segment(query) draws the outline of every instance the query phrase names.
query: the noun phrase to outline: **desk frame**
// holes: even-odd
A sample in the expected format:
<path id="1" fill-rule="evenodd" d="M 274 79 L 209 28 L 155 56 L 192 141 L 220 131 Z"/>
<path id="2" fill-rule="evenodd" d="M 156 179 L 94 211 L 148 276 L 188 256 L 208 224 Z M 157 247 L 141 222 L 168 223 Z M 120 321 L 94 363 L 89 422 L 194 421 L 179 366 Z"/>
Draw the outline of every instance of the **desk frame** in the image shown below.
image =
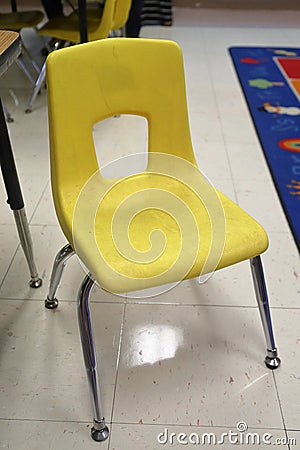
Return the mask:
<path id="1" fill-rule="evenodd" d="M 0 162 L 1 170 L 7 195 L 7 202 L 13 212 L 17 229 L 22 247 L 27 261 L 31 278 L 29 283 L 30 287 L 37 288 L 42 285 L 42 280 L 38 275 L 34 259 L 32 242 L 22 194 L 14 158 L 2 104 L 0 97 Z M 0 30 L 0 36 L 4 39 L 0 39 L 0 76 L 8 67 L 19 55 L 21 51 L 21 41 L 18 33 Z"/>

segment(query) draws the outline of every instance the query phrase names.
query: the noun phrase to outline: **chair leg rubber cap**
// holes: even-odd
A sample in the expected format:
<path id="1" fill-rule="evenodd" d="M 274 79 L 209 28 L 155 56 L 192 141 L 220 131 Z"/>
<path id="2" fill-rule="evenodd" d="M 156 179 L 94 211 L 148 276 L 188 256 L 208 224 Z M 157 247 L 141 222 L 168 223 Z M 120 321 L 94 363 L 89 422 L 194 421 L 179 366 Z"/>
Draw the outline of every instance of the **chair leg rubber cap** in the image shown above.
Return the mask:
<path id="1" fill-rule="evenodd" d="M 98 442 L 105 441 L 109 436 L 109 430 L 107 426 L 106 425 L 103 429 L 99 430 L 95 429 L 97 428 L 92 427 L 91 432 L 91 436 L 93 440 Z"/>
<path id="2" fill-rule="evenodd" d="M 34 279 L 30 280 L 29 284 L 31 288 L 37 289 L 38 288 L 42 286 L 42 279 L 40 278 L 36 279 Z"/>
<path id="3" fill-rule="evenodd" d="M 47 298 L 45 301 L 45 307 L 48 309 L 53 309 L 57 308 L 58 304 L 58 300 L 56 298 L 52 300 L 51 300 Z"/>
<path id="4" fill-rule="evenodd" d="M 265 361 L 266 367 L 272 370 L 274 370 L 278 368 L 280 366 L 281 362 L 280 358 L 278 356 L 272 357 L 266 356 Z"/>

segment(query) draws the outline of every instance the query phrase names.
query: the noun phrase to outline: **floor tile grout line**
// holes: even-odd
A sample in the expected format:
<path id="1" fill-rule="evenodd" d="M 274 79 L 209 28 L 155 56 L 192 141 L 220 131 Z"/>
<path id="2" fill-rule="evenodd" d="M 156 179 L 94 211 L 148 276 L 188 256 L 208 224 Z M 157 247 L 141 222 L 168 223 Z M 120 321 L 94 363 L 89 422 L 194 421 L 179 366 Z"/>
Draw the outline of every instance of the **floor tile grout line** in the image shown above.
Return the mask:
<path id="1" fill-rule="evenodd" d="M 217 113 L 218 117 L 219 129 L 220 127 L 222 138 L 223 144 L 225 151 L 228 165 L 235 196 L 235 202 L 238 203 L 238 198 L 236 188 L 234 181 L 233 172 L 230 160 L 227 146 L 223 127 L 223 124 L 220 118 L 221 114 L 218 102 L 217 94 L 216 93 L 215 84 L 213 80 L 213 75 L 211 69 L 210 61 L 209 60 L 206 45 L 206 41 L 204 37 L 205 57 L 209 72 L 209 82 L 211 86 L 212 90 Z"/>
<path id="2" fill-rule="evenodd" d="M 280 398 L 278 387 L 276 379 L 276 375 L 274 371 L 273 370 L 272 374 L 274 382 L 276 393 L 278 403 L 282 420 L 283 425 L 284 427 L 285 435 L 288 441 L 288 435 L 286 427 L 286 425 L 284 417 L 283 410 Z M 289 442 L 287 445 L 289 450 L 290 450 L 290 447 Z"/>
<path id="3" fill-rule="evenodd" d="M 166 302 L 134 302 L 123 300 L 118 301 L 105 299 L 107 300 L 91 300 L 90 303 L 93 304 L 113 304 L 122 305 L 126 304 L 128 306 L 132 305 L 150 306 L 183 307 L 187 307 L 206 308 L 210 307 L 215 308 L 230 308 L 255 310 L 259 309 L 257 305 L 239 305 L 217 304 L 202 304 L 188 303 Z M 36 298 L 20 298 L 12 297 L 12 298 L 0 296 L 0 301 L 14 301 L 39 302 L 44 301 L 44 297 Z M 272 310 L 295 311 L 300 310 L 300 307 L 295 307 L 273 306 L 269 308 Z M 60 299 L 60 303 L 76 303 L 76 300 L 72 299 L 68 300 L 64 299 Z"/>
<path id="4" fill-rule="evenodd" d="M 14 260 L 19 249 L 20 247 L 21 249 L 21 244 L 19 240 L 16 248 L 13 254 L 10 262 L 8 266 L 6 271 L 5 272 L 1 282 L 0 283 L 0 292 L 1 294 L 1 289 L 10 270 L 12 266 Z M 28 269 L 28 279 L 30 279 L 30 274 Z M 25 254 L 24 257 L 25 259 Z"/>
<path id="5" fill-rule="evenodd" d="M 153 427 L 157 428 L 166 427 L 175 427 L 196 428 L 203 429 L 222 428 L 234 429 L 236 425 L 225 424 L 218 425 L 200 424 L 172 423 L 145 423 L 141 424 L 137 422 L 111 421 L 105 421 L 109 425 L 127 425 L 141 427 Z M 13 422 L 21 422 L 54 423 L 61 424 L 65 423 L 84 424 L 90 425 L 90 420 L 72 420 L 64 419 L 60 420 L 56 419 L 47 419 L 25 418 L 12 418 L 0 417 L 0 422 L 8 421 Z M 282 431 L 286 430 L 282 427 L 269 427 L 249 426 L 249 430 L 263 430 Z M 300 430 L 295 429 L 287 429 L 287 431 L 293 431 L 300 432 Z"/>
<path id="6" fill-rule="evenodd" d="M 113 393 L 112 404 L 110 420 L 111 426 L 109 435 L 108 450 L 110 450 L 111 440 L 112 435 L 113 431 L 113 421 L 114 411 L 116 396 L 118 377 L 120 365 L 121 350 L 123 341 L 124 326 L 126 309 L 127 305 L 125 301 L 123 308 L 122 320 L 120 332 L 118 351 L 116 363 L 115 378 Z"/>
<path id="7" fill-rule="evenodd" d="M 42 298 L 9 298 L 5 297 L 1 298 L 0 296 L 0 304 L 2 300 L 3 301 L 12 302 L 16 301 L 21 302 L 25 302 L 29 303 L 30 302 L 35 303 L 39 303 L 44 301 L 46 299 Z M 123 301 L 119 301 L 119 302 L 104 300 L 105 301 L 98 300 L 100 301 L 89 301 L 91 302 L 89 303 L 102 305 L 103 304 L 109 305 L 114 304 L 119 305 L 123 305 L 126 303 Z M 76 304 L 77 300 L 76 299 L 72 300 L 63 300 L 59 299 L 59 304 Z"/>
<path id="8" fill-rule="evenodd" d="M 26 418 L 12 418 L 0 417 L 0 423 L 1 421 L 22 422 L 38 422 L 36 423 L 44 422 L 49 423 L 47 422 L 54 423 L 59 423 L 57 424 L 63 423 L 90 424 L 90 421 L 86 420 L 70 420 L 66 419 L 66 420 L 50 419 L 46 419 Z"/>
<path id="9" fill-rule="evenodd" d="M 124 330 L 125 322 L 125 317 L 127 306 L 125 302 L 123 308 L 122 321 L 120 331 L 119 343 L 118 347 L 118 351 L 116 363 L 115 378 L 114 389 L 113 394 L 112 407 L 110 419 L 111 423 L 113 423 L 114 408 L 115 404 L 117 385 L 118 377 L 120 365 L 120 360 L 122 347 Z"/>
<path id="10" fill-rule="evenodd" d="M 29 219 L 28 218 L 28 222 L 31 226 L 31 222 L 39 206 L 44 194 L 46 191 L 48 187 L 50 179 L 48 177 L 46 184 L 45 184 L 41 194 L 33 211 Z"/>
<path id="11" fill-rule="evenodd" d="M 127 301 L 126 304 L 129 305 L 140 305 L 145 306 L 143 305 L 153 306 L 155 305 L 160 306 L 175 307 L 173 306 L 182 307 L 203 307 L 224 308 L 234 308 L 254 310 L 258 309 L 258 305 L 239 305 L 217 304 L 201 304 L 189 303 L 167 302 L 135 302 Z M 300 309 L 300 307 L 295 307 L 273 306 L 269 308 L 272 310 L 285 310 L 289 311 L 294 310 L 296 311 Z M 98 303 L 94 299 L 93 302 Z M 112 303 L 111 301 L 107 303 Z"/>
<path id="12" fill-rule="evenodd" d="M 55 227 L 61 230 L 61 228 L 59 224 L 60 223 L 55 224 L 51 223 L 30 223 L 30 228 L 37 227 L 50 227 L 55 228 Z"/>
<path id="13" fill-rule="evenodd" d="M 200 425 L 196 424 L 178 423 L 174 424 L 174 423 L 143 423 L 141 424 L 137 422 L 112 421 L 111 423 L 114 427 L 114 425 L 126 425 L 135 426 L 139 427 L 140 426 L 160 428 L 165 427 L 170 427 L 178 428 L 176 427 L 184 428 L 211 429 L 215 428 L 220 429 L 235 429 L 237 424 L 233 425 L 214 425 L 204 424 Z M 283 427 L 269 427 L 253 426 L 249 426 L 248 430 L 260 430 L 281 431 L 285 431 Z"/>

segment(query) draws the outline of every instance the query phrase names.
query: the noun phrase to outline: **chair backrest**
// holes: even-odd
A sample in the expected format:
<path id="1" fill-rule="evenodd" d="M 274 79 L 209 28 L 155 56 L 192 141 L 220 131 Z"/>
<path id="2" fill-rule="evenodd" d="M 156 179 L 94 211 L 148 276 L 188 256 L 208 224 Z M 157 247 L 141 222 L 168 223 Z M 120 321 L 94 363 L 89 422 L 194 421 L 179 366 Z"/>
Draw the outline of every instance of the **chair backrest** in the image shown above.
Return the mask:
<path id="1" fill-rule="evenodd" d="M 144 116 L 148 122 L 148 151 L 174 154 L 196 164 L 190 136 L 186 99 L 184 71 L 181 50 L 175 42 L 162 40 L 118 38 L 113 38 L 51 52 L 47 60 L 47 87 L 48 96 L 52 189 L 58 217 L 64 216 L 63 208 L 74 208 L 78 194 L 88 179 L 99 169 L 93 139 L 92 128 L 95 123 L 117 114 L 129 114 Z M 69 225 L 60 222 L 65 232 Z"/>
<path id="2" fill-rule="evenodd" d="M 87 14 L 88 36 L 88 41 L 90 41 L 107 38 L 112 28 L 116 7 L 117 0 L 106 0 L 102 3 L 98 2 L 91 2 L 87 1 Z M 80 42 L 78 27 L 78 11 L 74 9 L 74 12 L 67 16 L 67 24 L 69 19 L 75 20 L 74 21 L 75 28 L 77 32 L 75 35 L 76 37 L 76 41 L 74 38 L 73 42 Z M 61 19 L 61 27 L 64 28 L 64 22 L 65 18 L 63 17 L 59 19 Z M 48 28 L 46 23 L 44 28 Z M 70 30 L 67 26 L 66 31 Z M 55 17 L 54 21 L 58 20 Z M 74 33 L 73 29 L 71 33 Z"/>
<path id="3" fill-rule="evenodd" d="M 88 35 L 88 40 L 93 40 L 106 38 L 109 34 L 112 28 L 112 27 L 116 5 L 116 0 L 105 0 L 103 9 L 101 17 L 98 22 L 98 25 L 94 31 L 93 29 L 93 33 L 90 33 L 90 29 Z M 88 28 L 89 30 L 89 25 Z"/>
<path id="4" fill-rule="evenodd" d="M 112 30 L 117 30 L 123 27 L 127 21 L 129 14 L 131 6 L 132 0 L 116 0 L 115 9 L 113 19 L 113 23 Z"/>

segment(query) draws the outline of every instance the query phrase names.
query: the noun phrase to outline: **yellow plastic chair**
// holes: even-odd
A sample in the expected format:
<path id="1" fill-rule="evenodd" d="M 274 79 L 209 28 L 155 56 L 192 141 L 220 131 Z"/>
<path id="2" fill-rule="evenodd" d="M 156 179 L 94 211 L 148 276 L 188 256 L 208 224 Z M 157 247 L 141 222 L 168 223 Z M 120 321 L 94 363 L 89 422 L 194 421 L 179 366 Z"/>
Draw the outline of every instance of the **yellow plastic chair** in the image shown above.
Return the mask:
<path id="1" fill-rule="evenodd" d="M 0 13 L 0 29 L 14 31 L 19 32 L 25 28 L 35 28 L 44 19 L 44 15 L 41 11 L 37 10 L 28 10 L 26 11 L 16 11 L 4 13 Z M 22 53 L 16 62 L 24 72 L 33 85 L 35 82 L 30 72 L 27 68 L 22 59 L 22 54 L 25 54 L 27 58 L 37 74 L 39 73 L 39 68 L 31 56 L 30 53 L 22 41 Z"/>
<path id="2" fill-rule="evenodd" d="M 133 291 L 195 277 L 250 259 L 255 289 L 267 345 L 266 366 L 274 370 L 280 363 L 273 335 L 267 295 L 260 255 L 268 246 L 268 238 L 263 228 L 241 208 L 208 183 L 197 167 L 190 137 L 186 98 L 183 62 L 180 47 L 172 41 L 144 39 L 112 39 L 64 49 L 50 54 L 47 61 L 47 72 L 52 189 L 57 216 L 68 243 L 57 255 L 51 277 L 49 293 L 45 303 L 46 308 L 56 308 L 58 304 L 56 294 L 64 267 L 69 257 L 76 253 L 89 272 L 82 283 L 78 296 L 78 314 L 83 352 L 93 401 L 94 423 L 91 436 L 97 441 L 106 439 L 109 432 L 104 420 L 100 399 L 100 394 L 89 307 L 89 293 L 96 282 L 104 289 L 116 293 Z M 145 117 L 148 122 L 148 164 L 146 170 L 123 178 L 104 178 L 99 169 L 92 136 L 92 126 L 100 121 L 118 114 L 133 114 Z"/>
<path id="3" fill-rule="evenodd" d="M 48 36 L 57 40 L 57 41 L 53 48 L 56 49 L 60 47 L 62 41 L 66 41 L 73 44 L 78 44 L 80 40 L 79 22 L 77 13 L 72 13 L 68 16 L 58 16 L 50 20 L 42 27 L 38 31 L 38 35 L 44 36 Z M 97 17 L 95 21 L 95 17 L 91 18 L 87 17 L 88 41 L 92 41 L 106 38 L 109 34 L 112 27 L 116 0 L 106 0 L 103 9 L 102 15 Z M 46 73 L 46 63 L 44 63 L 37 79 L 25 112 L 30 113 L 35 100 L 39 92 L 45 81 Z"/>

